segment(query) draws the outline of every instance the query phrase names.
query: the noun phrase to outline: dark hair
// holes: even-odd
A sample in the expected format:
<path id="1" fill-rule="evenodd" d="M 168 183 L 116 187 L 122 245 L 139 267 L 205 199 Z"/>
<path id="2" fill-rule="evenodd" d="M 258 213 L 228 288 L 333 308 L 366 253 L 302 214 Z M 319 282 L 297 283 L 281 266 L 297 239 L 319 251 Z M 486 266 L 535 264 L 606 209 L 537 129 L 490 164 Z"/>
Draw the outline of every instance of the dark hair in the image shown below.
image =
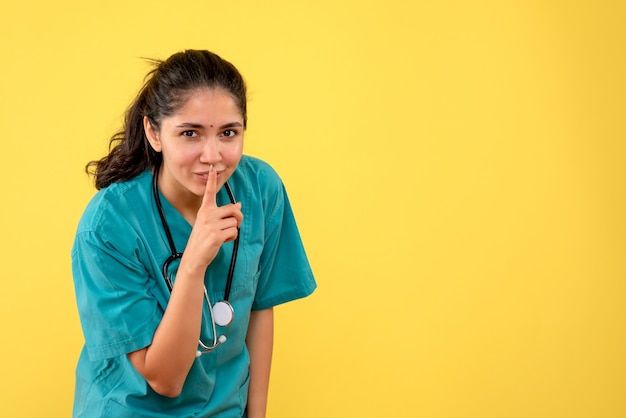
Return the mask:
<path id="1" fill-rule="evenodd" d="M 153 127 L 159 130 L 162 119 L 175 113 L 185 102 L 191 92 L 201 89 L 211 89 L 222 88 L 231 94 L 242 115 L 245 129 L 247 122 L 246 97 L 246 85 L 240 73 L 232 64 L 213 53 L 205 50 L 187 50 L 173 55 L 165 61 L 153 60 L 154 69 L 147 74 L 145 82 L 139 93 L 126 112 L 122 129 L 111 137 L 109 147 L 109 154 L 102 159 L 89 162 L 86 166 L 87 173 L 94 176 L 96 189 L 104 188 L 113 183 L 131 179 L 161 160 L 161 154 L 154 151 L 148 141 L 144 131 L 143 118 L 147 117 Z"/>

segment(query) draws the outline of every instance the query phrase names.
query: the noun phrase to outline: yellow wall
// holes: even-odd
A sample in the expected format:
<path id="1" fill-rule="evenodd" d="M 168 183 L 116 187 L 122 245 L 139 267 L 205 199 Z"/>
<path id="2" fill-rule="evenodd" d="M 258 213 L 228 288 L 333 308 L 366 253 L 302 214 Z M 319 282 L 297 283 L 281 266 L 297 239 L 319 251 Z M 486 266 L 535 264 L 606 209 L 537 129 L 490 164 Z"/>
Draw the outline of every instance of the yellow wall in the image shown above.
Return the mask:
<path id="1" fill-rule="evenodd" d="M 0 416 L 67 417 L 71 408 L 74 366 L 82 341 L 74 300 L 69 253 L 76 222 L 94 190 L 82 170 L 88 160 L 100 157 L 148 68 L 138 57 L 162 57 L 185 48 L 210 48 L 236 64 L 247 77 L 251 93 L 247 152 L 268 160 L 280 171 L 288 187 L 320 288 L 312 298 L 279 308 L 269 417 L 579 418 L 626 417 L 626 214 L 625 76 L 626 7 L 624 1 L 484 0 L 407 1 L 320 0 L 307 2 L 291 1 L 23 1 L 4 1 L 0 7 L 0 168 L 2 265 L 0 301 Z"/>

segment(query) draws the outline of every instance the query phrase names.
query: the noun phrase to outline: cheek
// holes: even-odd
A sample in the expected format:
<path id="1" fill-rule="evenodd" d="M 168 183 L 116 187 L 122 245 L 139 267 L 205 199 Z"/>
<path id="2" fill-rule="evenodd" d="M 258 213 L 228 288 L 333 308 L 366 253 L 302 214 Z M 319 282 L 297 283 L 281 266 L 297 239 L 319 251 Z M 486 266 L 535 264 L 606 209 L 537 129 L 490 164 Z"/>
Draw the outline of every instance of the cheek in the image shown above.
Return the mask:
<path id="1" fill-rule="evenodd" d="M 241 158 L 243 150 L 243 140 L 229 146 L 222 150 L 222 154 L 223 158 L 227 160 L 229 164 L 237 164 Z"/>
<path id="2" fill-rule="evenodd" d="M 175 161 L 181 164 L 186 164 L 190 162 L 193 162 L 201 151 L 201 148 L 192 144 L 186 144 L 186 146 L 172 147 L 163 147 L 163 155 L 164 159 L 168 159 L 173 162 Z"/>

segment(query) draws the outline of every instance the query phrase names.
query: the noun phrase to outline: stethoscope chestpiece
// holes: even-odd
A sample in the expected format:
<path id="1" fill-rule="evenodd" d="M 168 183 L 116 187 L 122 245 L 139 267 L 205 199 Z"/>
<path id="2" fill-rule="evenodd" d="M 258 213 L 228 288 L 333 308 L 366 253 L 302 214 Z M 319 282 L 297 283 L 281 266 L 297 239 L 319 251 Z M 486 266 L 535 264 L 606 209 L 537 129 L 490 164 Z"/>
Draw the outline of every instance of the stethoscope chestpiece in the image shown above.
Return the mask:
<path id="1" fill-rule="evenodd" d="M 227 301 L 221 301 L 216 303 L 213 307 L 212 313 L 216 324 L 223 327 L 229 326 L 232 322 L 234 317 L 234 310 L 231 304 Z"/>

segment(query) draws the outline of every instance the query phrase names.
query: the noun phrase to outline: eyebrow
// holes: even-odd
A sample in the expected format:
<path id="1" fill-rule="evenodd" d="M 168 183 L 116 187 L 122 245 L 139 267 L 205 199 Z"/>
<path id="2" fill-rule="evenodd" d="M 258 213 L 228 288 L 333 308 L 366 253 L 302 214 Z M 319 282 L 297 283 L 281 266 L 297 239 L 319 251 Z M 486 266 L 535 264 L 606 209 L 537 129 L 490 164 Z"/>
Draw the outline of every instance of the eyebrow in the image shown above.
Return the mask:
<path id="1" fill-rule="evenodd" d="M 204 129 L 205 127 L 204 125 L 196 123 L 189 122 L 185 122 L 180 124 L 176 125 L 176 128 L 187 128 Z M 239 122 L 230 122 L 219 127 L 219 129 L 223 129 L 237 127 L 243 127 L 243 125 Z"/>

